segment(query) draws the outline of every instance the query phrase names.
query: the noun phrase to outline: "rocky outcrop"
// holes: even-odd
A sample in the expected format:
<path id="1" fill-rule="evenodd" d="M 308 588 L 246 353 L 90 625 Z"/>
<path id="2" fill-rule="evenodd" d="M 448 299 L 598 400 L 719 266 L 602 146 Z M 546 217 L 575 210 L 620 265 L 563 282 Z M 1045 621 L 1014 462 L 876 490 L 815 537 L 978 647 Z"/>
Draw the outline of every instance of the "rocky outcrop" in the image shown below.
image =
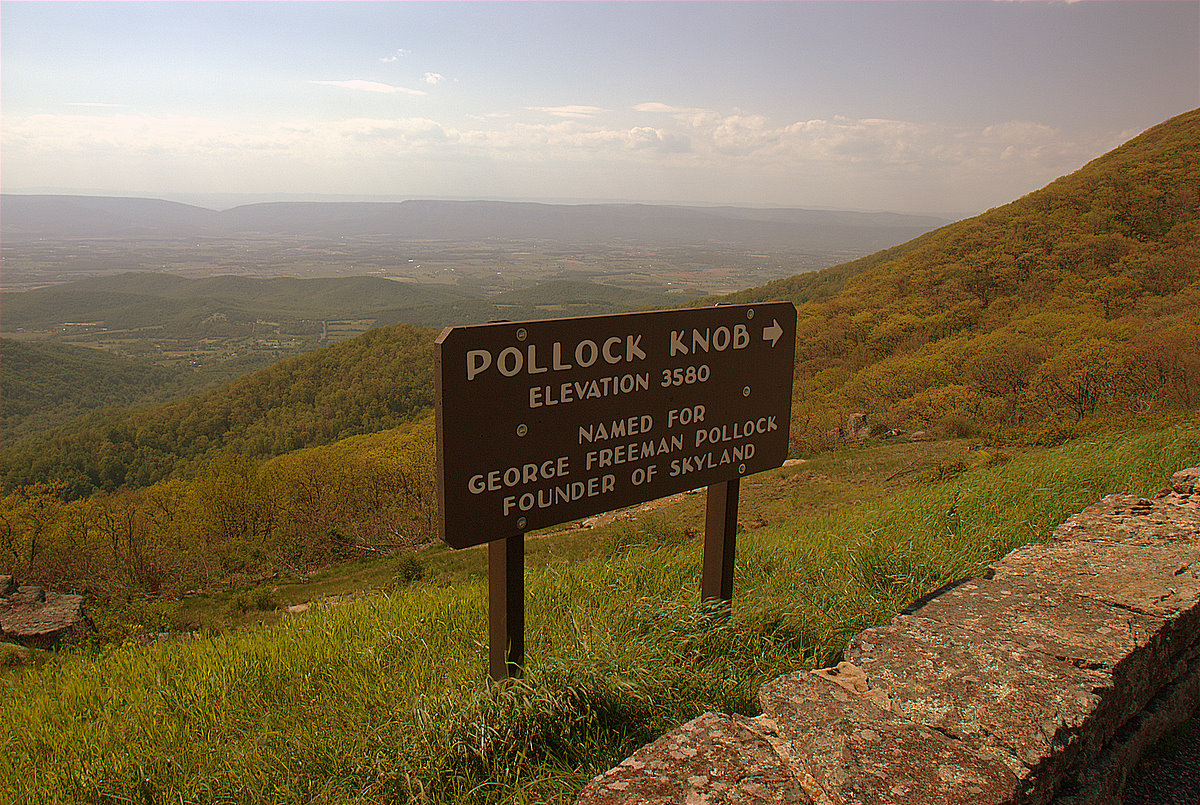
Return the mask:
<path id="1" fill-rule="evenodd" d="M 1149 745 L 1187 718 L 1200 701 L 1200 468 L 1176 472 L 1171 487 L 1152 499 L 1113 494 L 1064 522 L 1050 542 L 1025 545 L 992 566 L 983 577 L 964 580 L 912 605 L 889 624 L 863 631 L 846 647 L 845 660 L 835 668 L 791 674 L 768 682 L 759 693 L 762 715 L 752 718 L 709 713 L 660 739 L 586 786 L 576 805 L 631 805 L 635 803 L 816 803 L 822 805 L 917 803 L 1100 805 L 1118 802 L 1127 775 Z"/>
<path id="2" fill-rule="evenodd" d="M 79 638 L 94 629 L 84 610 L 83 596 L 48 592 L 43 587 L 35 585 L 17 586 L 10 576 L 0 576 L 0 590 L 5 591 L 0 597 L 0 639 L 27 647 L 41 649 L 55 648 L 64 642 Z"/>
<path id="3" fill-rule="evenodd" d="M 871 429 L 867 422 L 867 415 L 864 413 L 854 413 L 849 415 L 846 434 L 848 439 L 852 441 L 864 441 L 870 437 Z"/>

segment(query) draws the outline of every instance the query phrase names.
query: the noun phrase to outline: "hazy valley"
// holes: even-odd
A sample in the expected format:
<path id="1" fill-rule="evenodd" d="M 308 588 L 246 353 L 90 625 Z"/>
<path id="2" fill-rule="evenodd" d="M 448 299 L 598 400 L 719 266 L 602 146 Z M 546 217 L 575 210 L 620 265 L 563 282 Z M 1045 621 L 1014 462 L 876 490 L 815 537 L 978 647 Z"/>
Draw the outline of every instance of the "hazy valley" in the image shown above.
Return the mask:
<path id="1" fill-rule="evenodd" d="M 106 406 L 161 401 L 209 387 L 281 359 L 400 322 L 430 327 L 671 307 L 700 296 L 717 294 L 832 265 L 900 241 L 945 222 L 920 216 L 776 209 L 660 207 L 644 205 L 556 205 L 496 202 L 289 203 L 248 205 L 221 212 L 153 199 L 5 195 L 2 200 L 3 337 L 62 345 L 49 353 L 11 344 L 3 429 L 19 435 L 27 410 L 42 424 L 81 411 L 61 389 L 30 398 L 20 378 L 33 354 L 85 360 L 87 353 L 66 350 L 66 345 L 103 350 L 139 368 L 144 385 L 102 398 Z"/>

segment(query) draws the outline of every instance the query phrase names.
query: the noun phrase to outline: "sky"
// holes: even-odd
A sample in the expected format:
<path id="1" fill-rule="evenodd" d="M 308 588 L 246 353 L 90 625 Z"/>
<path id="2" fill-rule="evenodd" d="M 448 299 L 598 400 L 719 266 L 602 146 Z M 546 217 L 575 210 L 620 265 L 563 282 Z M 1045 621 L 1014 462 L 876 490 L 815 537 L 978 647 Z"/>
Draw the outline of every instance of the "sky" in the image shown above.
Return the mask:
<path id="1" fill-rule="evenodd" d="M 5 192 L 79 192 L 183 199 L 216 194 L 294 197 L 482 198 L 760 205 L 972 215 L 1038 189 L 1155 124 L 1200 105 L 1200 2 L 956 0 L 917 2 L 36 2 L 5 0 L 0 6 L 0 184 Z"/>

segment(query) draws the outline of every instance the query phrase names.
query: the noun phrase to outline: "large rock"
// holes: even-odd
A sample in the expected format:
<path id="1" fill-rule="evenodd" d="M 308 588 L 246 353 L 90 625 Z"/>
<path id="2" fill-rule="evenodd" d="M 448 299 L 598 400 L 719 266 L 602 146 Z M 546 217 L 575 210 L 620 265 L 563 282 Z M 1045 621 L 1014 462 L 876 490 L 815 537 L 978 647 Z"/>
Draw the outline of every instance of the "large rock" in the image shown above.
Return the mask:
<path id="1" fill-rule="evenodd" d="M 768 738 L 751 719 L 708 712 L 648 745 L 588 785 L 577 799 L 577 805 L 800 805 L 812 805 L 813 801 L 791 774 L 772 747 Z"/>
<path id="2" fill-rule="evenodd" d="M 867 422 L 867 415 L 864 413 L 853 413 L 848 417 L 847 434 L 847 438 L 854 441 L 863 441 L 869 438 L 870 434 L 870 427 Z"/>
<path id="3" fill-rule="evenodd" d="M 0 635 L 3 639 L 29 647 L 43 649 L 55 648 L 65 641 L 76 639 L 91 631 L 93 627 L 84 610 L 83 596 L 46 592 L 43 588 L 30 585 L 18 588 L 17 592 L 0 600 Z"/>
<path id="4" fill-rule="evenodd" d="M 1094 757 L 1129 712 L 1127 697 L 1115 703 L 1097 692 L 1111 686 L 1108 675 L 1098 669 L 1078 667 L 1066 658 L 995 634 L 986 635 L 946 623 L 904 615 L 888 626 L 863 632 L 847 649 L 846 656 L 869 676 L 871 688 L 887 693 L 893 712 L 911 722 L 952 738 L 981 755 L 1003 764 L 1014 776 L 1008 793 L 1019 792 L 1021 801 L 1043 803 L 1067 770 L 1082 759 Z"/>
<path id="5" fill-rule="evenodd" d="M 1171 479 L 1171 485 L 1174 491 L 1180 495 L 1189 495 L 1200 492 L 1200 468 L 1188 468 L 1179 471 L 1174 474 Z"/>
<path id="6" fill-rule="evenodd" d="M 1055 531 L 1054 538 L 1058 541 L 1089 541 L 1122 542 L 1132 546 L 1141 546 L 1170 541 L 1190 542 L 1200 536 L 1200 495 L 1175 491 L 1160 498 L 1150 499 L 1124 494 L 1108 495 L 1098 503 L 1069 518 Z M 1196 470 L 1188 470 L 1175 474 L 1176 479 Z M 1189 488 L 1189 481 L 1183 480 L 1178 483 L 1181 488 Z"/>
<path id="7" fill-rule="evenodd" d="M 926 805 L 999 805 L 1009 802 L 1016 777 L 1003 761 L 972 750 L 968 745 L 887 708 L 888 698 L 874 695 L 864 676 L 851 663 L 841 663 L 835 673 L 798 672 L 775 679 L 761 688 L 759 698 L 763 713 L 759 719 L 775 728 L 794 776 L 805 782 L 804 788 L 818 803 L 859 803 L 865 805 L 902 802 Z"/>

